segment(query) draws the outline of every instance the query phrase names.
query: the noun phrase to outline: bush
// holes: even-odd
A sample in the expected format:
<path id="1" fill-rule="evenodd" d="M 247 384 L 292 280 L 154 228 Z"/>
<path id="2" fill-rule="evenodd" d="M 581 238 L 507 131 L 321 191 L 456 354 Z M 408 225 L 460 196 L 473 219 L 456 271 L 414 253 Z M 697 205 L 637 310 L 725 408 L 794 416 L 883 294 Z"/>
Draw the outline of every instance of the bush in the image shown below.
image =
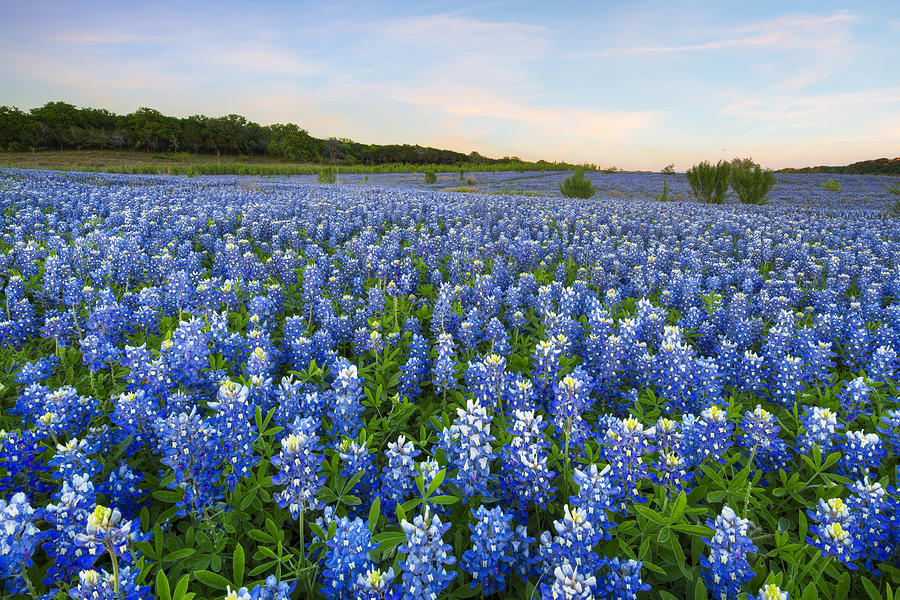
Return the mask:
<path id="1" fill-rule="evenodd" d="M 746 204 L 765 204 L 767 195 L 776 182 L 775 174 L 769 169 L 764 169 L 757 164 L 752 167 L 731 168 L 730 177 L 731 185 L 740 202 Z"/>
<path id="2" fill-rule="evenodd" d="M 428 184 L 434 184 L 436 181 L 436 175 L 434 171 L 433 170 L 429 170 L 425 172 L 425 183 Z"/>
<path id="3" fill-rule="evenodd" d="M 588 180 L 584 180 L 584 169 L 578 169 L 573 175 L 565 179 L 559 183 L 559 188 L 562 195 L 568 198 L 591 198 L 596 192 L 594 185 Z"/>
<path id="4" fill-rule="evenodd" d="M 672 163 L 670 163 L 664 167 L 661 171 L 664 174 L 670 175 L 675 173 L 675 165 Z"/>
<path id="5" fill-rule="evenodd" d="M 840 191 L 842 187 L 841 183 L 835 180 L 831 179 L 821 183 L 821 187 L 827 191 L 831 192 Z"/>
<path id="6" fill-rule="evenodd" d="M 694 195 L 698 200 L 706 203 L 723 204 L 725 200 L 728 188 L 730 165 L 720 160 L 715 166 L 706 160 L 690 168 L 685 174 Z"/>
<path id="7" fill-rule="evenodd" d="M 667 182 L 664 180 L 662 192 L 654 196 L 654 200 L 661 202 L 665 202 L 669 201 L 668 192 Z"/>
<path id="8" fill-rule="evenodd" d="M 326 167 L 319 170 L 318 175 L 318 182 L 321 183 L 332 184 L 336 183 L 336 170 L 332 167 Z"/>

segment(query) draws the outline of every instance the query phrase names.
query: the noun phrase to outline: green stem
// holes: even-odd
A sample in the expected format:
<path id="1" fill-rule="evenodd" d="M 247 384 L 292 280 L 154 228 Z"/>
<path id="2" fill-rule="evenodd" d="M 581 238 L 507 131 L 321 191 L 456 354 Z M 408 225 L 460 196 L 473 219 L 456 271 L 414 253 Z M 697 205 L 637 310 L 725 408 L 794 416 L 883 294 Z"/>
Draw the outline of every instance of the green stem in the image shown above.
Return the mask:
<path id="1" fill-rule="evenodd" d="M 111 548 L 109 551 L 111 557 L 113 573 L 113 587 L 114 593 L 118 595 L 119 589 L 119 570 L 118 565 L 117 558 Z"/>

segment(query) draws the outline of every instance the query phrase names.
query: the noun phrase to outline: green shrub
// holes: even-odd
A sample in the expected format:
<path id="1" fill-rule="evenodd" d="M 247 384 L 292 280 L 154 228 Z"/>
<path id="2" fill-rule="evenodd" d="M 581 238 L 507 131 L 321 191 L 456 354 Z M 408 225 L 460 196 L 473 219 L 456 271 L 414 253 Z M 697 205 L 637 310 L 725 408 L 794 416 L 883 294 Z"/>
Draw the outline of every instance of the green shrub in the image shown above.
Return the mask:
<path id="1" fill-rule="evenodd" d="M 325 167 L 320 169 L 318 173 L 318 182 L 321 183 L 332 184 L 336 183 L 336 170 L 332 167 Z"/>
<path id="2" fill-rule="evenodd" d="M 428 184 L 434 184 L 436 181 L 436 175 L 434 171 L 432 170 L 428 170 L 426 171 L 425 172 L 425 183 Z"/>
<path id="3" fill-rule="evenodd" d="M 769 169 L 764 169 L 757 164 L 752 167 L 746 167 L 732 168 L 730 172 L 730 183 L 740 202 L 746 204 L 765 204 L 767 195 L 776 182 L 775 174 Z"/>
<path id="4" fill-rule="evenodd" d="M 827 191 L 831 192 L 840 191 L 842 187 L 841 183 L 835 180 L 831 179 L 821 183 L 821 187 Z"/>
<path id="5" fill-rule="evenodd" d="M 730 165 L 720 160 L 715 166 L 706 160 L 690 168 L 685 174 L 694 195 L 698 200 L 706 203 L 723 204 L 728 190 Z"/>
<path id="6" fill-rule="evenodd" d="M 564 197 L 571 198 L 591 198 L 596 192 L 594 185 L 588 180 L 584 179 L 584 169 L 577 169 L 573 175 L 565 179 L 558 184 L 561 193 Z"/>
<path id="7" fill-rule="evenodd" d="M 662 191 L 658 194 L 654 196 L 654 200 L 661 202 L 665 202 L 669 201 L 668 192 L 667 181 L 664 180 L 663 187 Z"/>

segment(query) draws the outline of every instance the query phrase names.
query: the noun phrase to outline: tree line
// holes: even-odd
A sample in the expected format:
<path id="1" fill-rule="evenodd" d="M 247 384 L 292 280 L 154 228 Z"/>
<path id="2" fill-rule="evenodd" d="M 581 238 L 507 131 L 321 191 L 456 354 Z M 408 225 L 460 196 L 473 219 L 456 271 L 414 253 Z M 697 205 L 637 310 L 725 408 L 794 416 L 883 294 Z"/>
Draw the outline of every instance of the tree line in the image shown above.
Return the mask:
<path id="1" fill-rule="evenodd" d="M 474 151 L 468 154 L 454 151 L 406 144 L 381 145 L 360 143 L 346 138 L 317 138 L 293 123 L 263 126 L 236 114 L 214 117 L 195 115 L 182 118 L 165 115 L 155 109 L 142 107 L 129 114 L 119 115 L 105 109 L 88 107 L 80 108 L 65 102 L 57 101 L 26 111 L 10 106 L 0 106 L 0 150 L 16 151 L 82 149 L 111 150 L 132 150 L 152 152 L 186 152 L 197 154 L 264 156 L 299 162 L 351 165 L 373 165 L 395 163 L 441 165 L 522 162 L 516 157 L 494 159 L 482 156 Z M 538 161 L 537 165 L 550 169 L 571 167 L 565 163 Z"/>

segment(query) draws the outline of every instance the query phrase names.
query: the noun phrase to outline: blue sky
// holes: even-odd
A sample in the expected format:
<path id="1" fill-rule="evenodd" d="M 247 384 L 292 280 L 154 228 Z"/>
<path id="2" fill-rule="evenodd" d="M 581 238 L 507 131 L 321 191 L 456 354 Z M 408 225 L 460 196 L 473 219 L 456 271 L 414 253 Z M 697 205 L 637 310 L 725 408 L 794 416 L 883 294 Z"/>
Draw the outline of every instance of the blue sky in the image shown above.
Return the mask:
<path id="1" fill-rule="evenodd" d="M 0 103 L 28 109 L 55 99 L 127 113 L 146 105 L 174 115 L 239 113 L 259 123 L 296 122 L 316 136 L 347 137 L 370 143 L 416 143 L 490 155 L 582 161 L 623 168 L 657 170 L 671 161 L 681 170 L 700 160 L 750 156 L 769 167 L 840 164 L 868 158 L 900 155 L 900 1 L 858 2 L 851 5 L 828 2 L 496 2 L 182 2 L 14 2 L 3 0 L 0 34 Z"/>

